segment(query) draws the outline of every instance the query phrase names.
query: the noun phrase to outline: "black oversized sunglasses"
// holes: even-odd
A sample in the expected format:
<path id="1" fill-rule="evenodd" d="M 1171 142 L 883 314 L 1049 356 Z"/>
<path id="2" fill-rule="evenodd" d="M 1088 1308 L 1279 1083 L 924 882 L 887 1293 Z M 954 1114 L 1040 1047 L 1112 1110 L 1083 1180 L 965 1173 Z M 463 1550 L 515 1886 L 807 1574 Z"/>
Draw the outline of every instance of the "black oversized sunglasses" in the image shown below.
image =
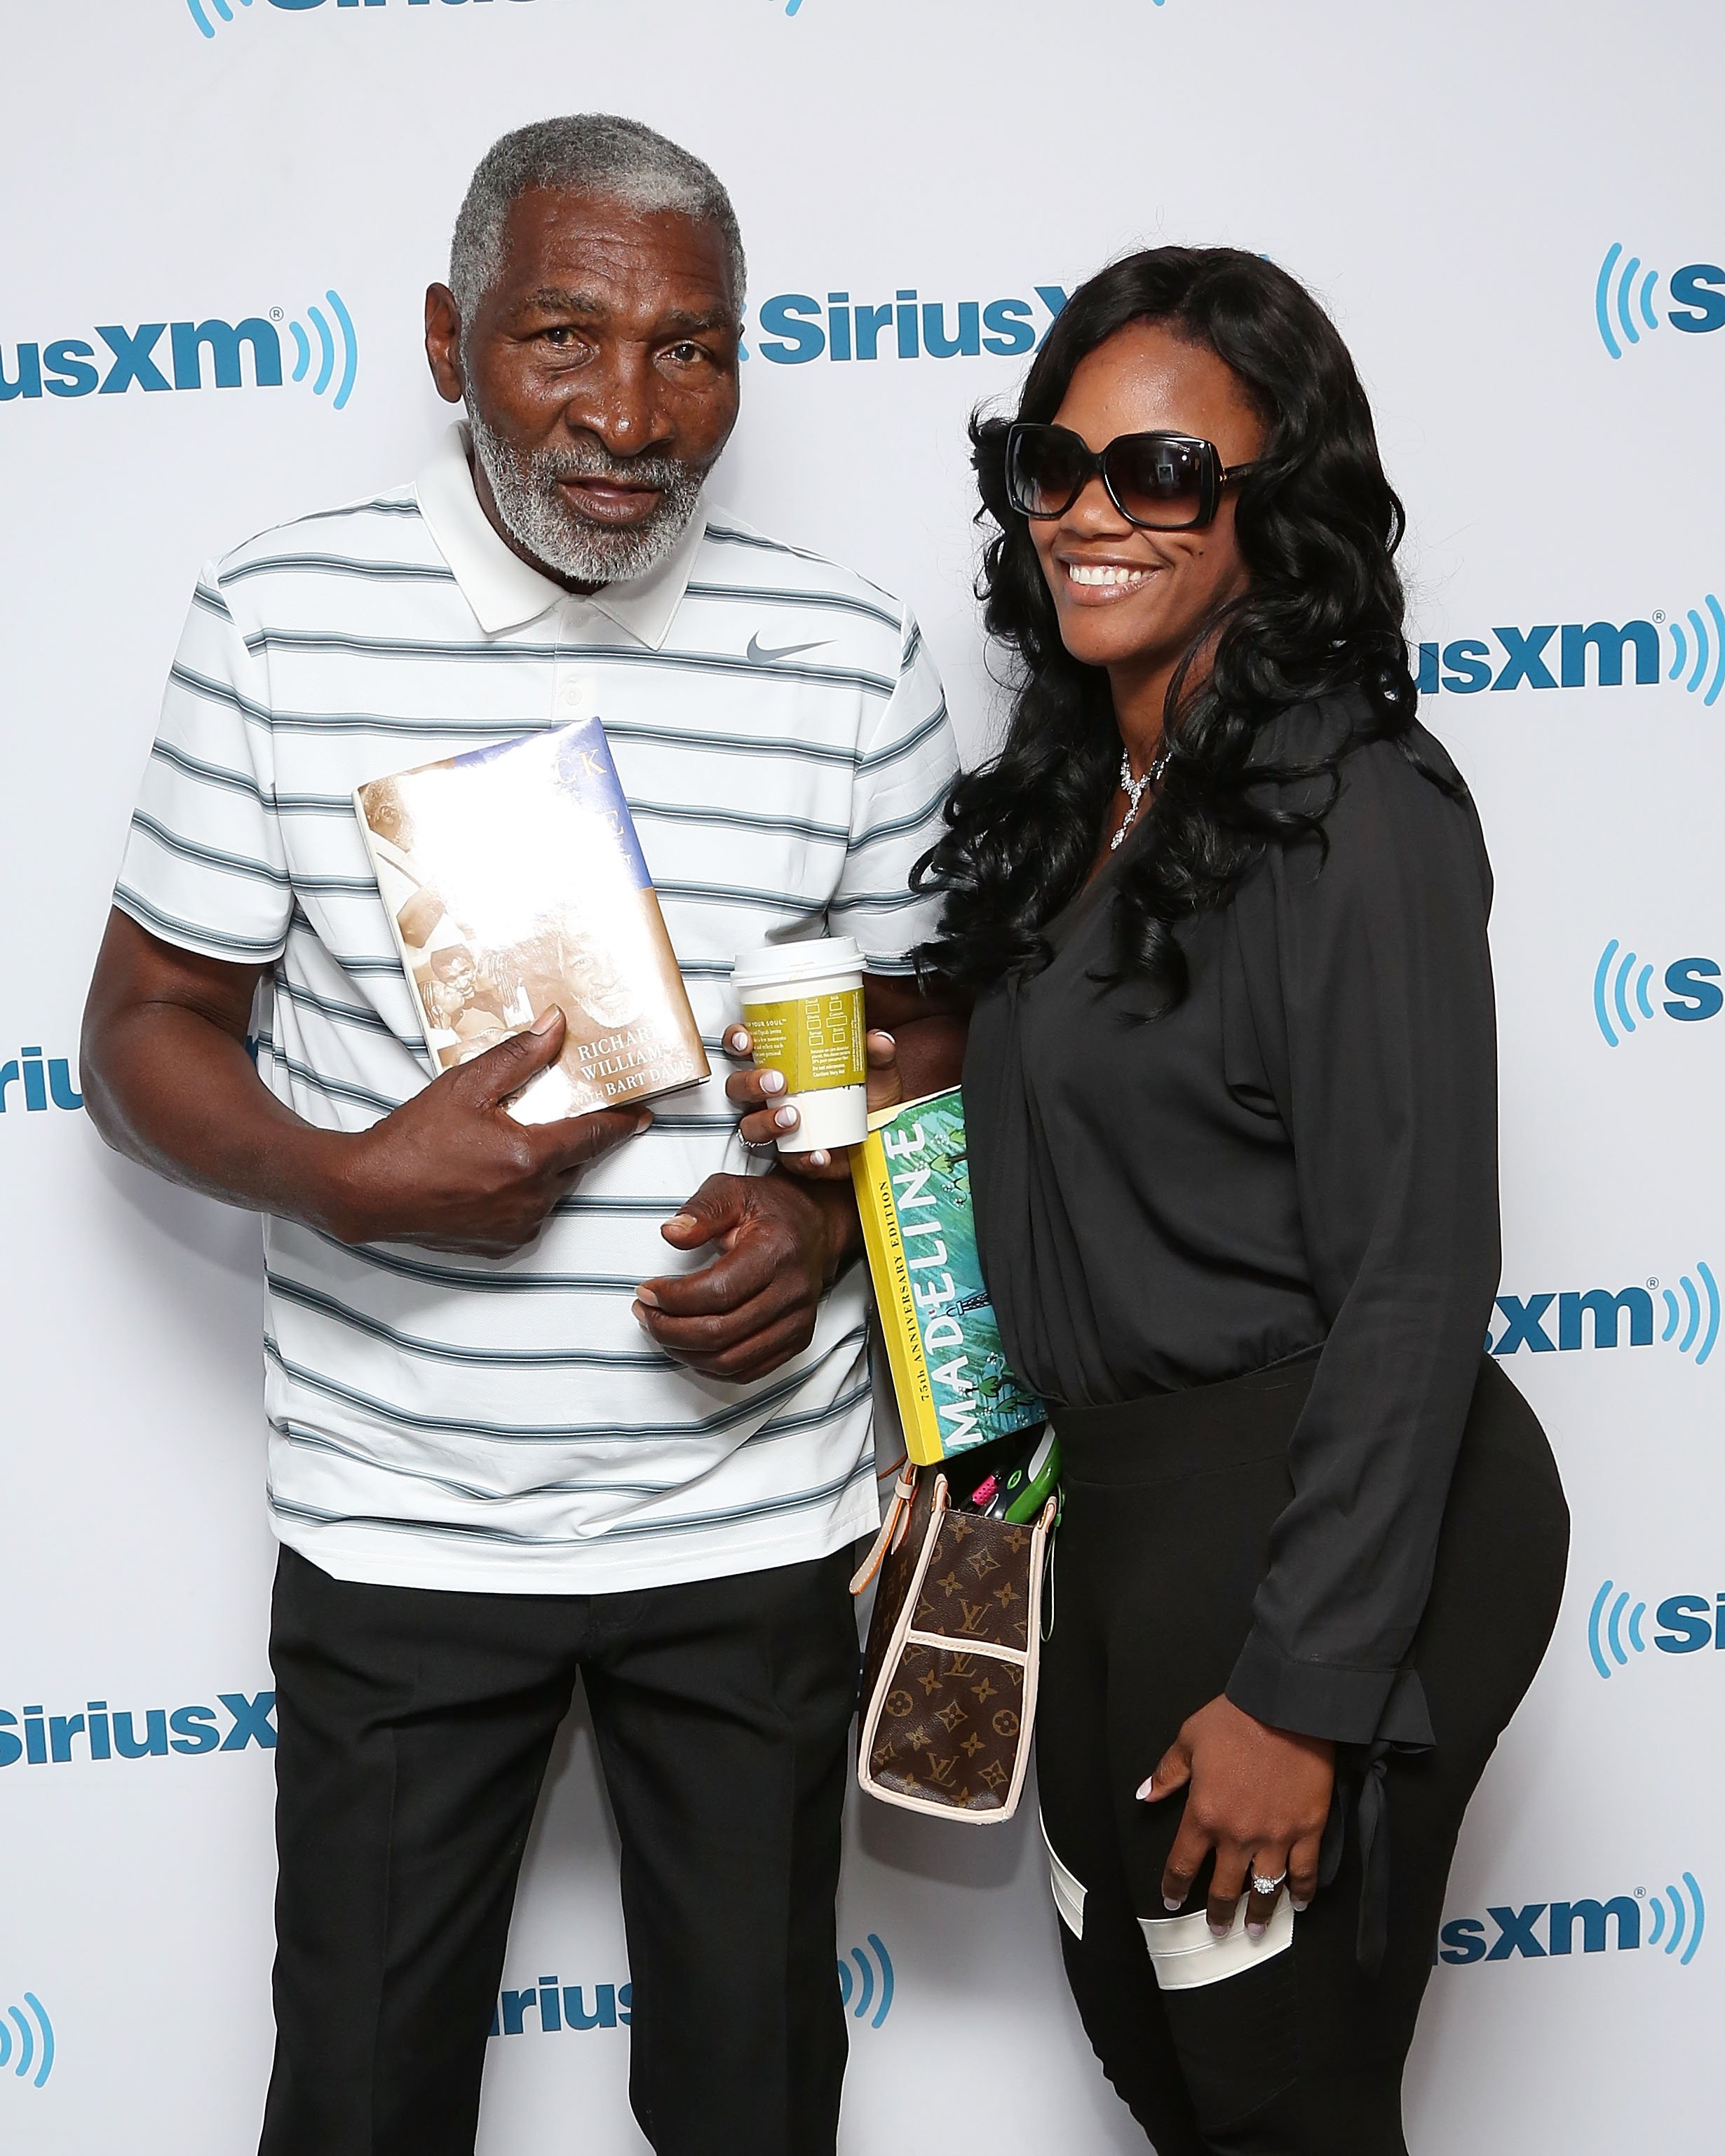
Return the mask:
<path id="1" fill-rule="evenodd" d="M 1099 474 L 1115 508 L 1133 525 L 1147 529 L 1178 530 L 1206 526 L 1214 520 L 1224 486 L 1258 468 L 1253 462 L 1225 467 L 1214 444 L 1202 439 L 1162 431 L 1118 435 L 1097 453 L 1072 430 L 1049 423 L 1014 423 L 1007 432 L 1004 485 L 1011 508 L 1029 518 L 1055 518 L 1068 511 L 1092 478 Z"/>

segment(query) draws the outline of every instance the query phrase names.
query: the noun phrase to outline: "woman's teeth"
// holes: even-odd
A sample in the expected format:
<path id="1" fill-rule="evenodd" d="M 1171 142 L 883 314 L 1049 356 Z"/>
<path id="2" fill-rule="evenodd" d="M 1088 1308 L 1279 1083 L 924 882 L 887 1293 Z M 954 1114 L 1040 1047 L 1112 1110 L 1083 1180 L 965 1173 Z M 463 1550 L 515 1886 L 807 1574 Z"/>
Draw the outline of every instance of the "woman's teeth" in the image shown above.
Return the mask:
<path id="1" fill-rule="evenodd" d="M 1069 580 L 1082 587 L 1107 587 L 1132 591 L 1142 587 L 1155 572 L 1152 570 L 1126 567 L 1115 565 L 1081 563 L 1069 561 L 1064 564 Z"/>

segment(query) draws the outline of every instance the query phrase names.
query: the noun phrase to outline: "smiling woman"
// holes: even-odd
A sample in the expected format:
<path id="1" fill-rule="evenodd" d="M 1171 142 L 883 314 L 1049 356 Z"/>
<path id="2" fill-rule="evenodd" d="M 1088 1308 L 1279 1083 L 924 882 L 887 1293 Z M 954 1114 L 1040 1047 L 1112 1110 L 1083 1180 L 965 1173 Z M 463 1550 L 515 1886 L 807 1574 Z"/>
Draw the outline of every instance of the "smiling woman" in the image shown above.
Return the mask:
<path id="1" fill-rule="evenodd" d="M 1418 708 L 1403 634 L 1404 597 L 1393 562 L 1405 516 L 1380 465 L 1370 410 L 1348 350 L 1327 316 L 1296 280 L 1260 257 L 1235 250 L 1166 248 L 1127 258 L 1075 293 L 1050 331 L 1027 381 L 1015 421 L 979 418 L 972 425 L 979 491 L 997 532 L 985 552 L 986 625 L 1022 662 L 1020 688 L 1003 752 L 956 796 L 954 827 L 932 865 L 947 896 L 938 962 L 947 974 L 976 980 L 1037 951 L 1040 925 L 1073 896 L 1098 859 L 1098 824 L 1119 829 L 1130 801 L 1118 773 L 1144 773 L 1166 751 L 1164 773 L 1147 817 L 1161 843 L 1136 849 L 1119 881 L 1121 942 L 1176 998 L 1183 964 L 1167 925 L 1230 887 L 1278 822 L 1244 787 L 1244 768 L 1265 720 L 1301 700 L 1358 685 L 1367 697 L 1373 738 L 1404 736 Z M 1178 530 L 1142 527 L 1104 485 L 1086 485 L 1053 517 L 1012 496 L 1029 476 L 1008 450 L 1014 434 L 1047 434 L 1055 419 L 1096 452 L 1118 436 L 1173 430 L 1219 467 L 1209 516 Z M 1249 464 L 1237 486 L 1220 485 L 1220 470 Z"/>
<path id="2" fill-rule="evenodd" d="M 984 559 L 988 623 L 1020 668 L 1005 747 L 949 797 L 947 834 L 918 870 L 946 904 L 927 963 L 974 993 L 963 1081 L 978 1248 L 1013 1368 L 1049 1403 L 1065 1460 L 1058 1609 L 1047 1647 L 1036 1749 L 1043 1819 L 1072 1990 L 1103 2066 L 1163 2156 L 1405 2156 L 1399 2096 L 1457 1829 L 1484 1763 L 1545 1651 L 1562 1587 L 1568 1518 L 1543 1433 L 1481 1344 L 1498 1276 L 1494 1019 L 1486 937 L 1491 874 L 1467 790 L 1415 713 L 1394 558 L 1403 513 L 1380 466 L 1366 398 L 1336 328 L 1294 280 L 1247 254 L 1167 248 L 1114 264 L 1073 295 L 1031 370 L 1018 417 L 973 428 L 983 509 L 999 527 Z"/>

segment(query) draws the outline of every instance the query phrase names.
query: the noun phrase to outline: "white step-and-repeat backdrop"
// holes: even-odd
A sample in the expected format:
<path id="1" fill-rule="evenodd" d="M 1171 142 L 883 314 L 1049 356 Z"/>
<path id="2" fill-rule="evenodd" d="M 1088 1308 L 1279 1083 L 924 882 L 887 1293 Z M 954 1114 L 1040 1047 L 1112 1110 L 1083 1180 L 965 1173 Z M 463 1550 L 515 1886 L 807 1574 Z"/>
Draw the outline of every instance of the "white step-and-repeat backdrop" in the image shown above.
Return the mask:
<path id="1" fill-rule="evenodd" d="M 261 527 L 412 474 L 443 421 L 419 351 L 419 309 L 473 162 L 499 131 L 556 109 L 636 114 L 706 156 L 734 189 L 752 264 L 744 417 L 717 491 L 757 524 L 846 560 L 916 604 L 973 754 L 988 739 L 992 693 L 974 619 L 964 416 L 1012 390 L 1066 290 L 1117 250 L 1154 240 L 1225 241 L 1273 255 L 1327 298 L 1358 357 L 1414 527 L 1407 556 L 1428 716 L 1476 787 L 1497 865 L 1507 1255 L 1492 1346 L 1548 1421 L 1576 1511 L 1571 1590 L 1550 1658 L 1469 1820 L 1409 2086 L 1410 2138 L 1421 2153 L 1717 2150 L 1705 2061 L 1725 2001 L 1725 1872 L 1717 1831 L 1725 1611 L 1721 1458 L 1725 890 L 1717 835 L 1725 765 L 1725 542 L 1717 517 L 1725 290 L 1716 110 L 1725 19 L 1700 0 L 1386 8 L 1378 0 L 33 0 L 0 32 L 0 434 L 4 785 L 0 790 L 0 1091 L 5 1429 L 0 1476 L 0 2145 L 20 2156 L 235 2156 L 255 2135 L 269 2058 L 270 1748 L 256 1224 L 163 1187 L 105 1154 L 78 1107 L 77 1016 L 165 671 L 197 565 Z M 1065 1999 L 1032 1811 L 1004 1833 L 970 1834 L 856 1806 L 841 1917 L 853 2041 L 845 2149 L 1123 2152 L 1143 2145 L 1098 2076 Z M 536 1829 L 487 2073 L 484 2156 L 634 2151 L 614 1837 L 578 1720 Z M 893 321 L 867 357 L 839 311 L 891 304 Z M 246 325 L 231 365 L 180 326 Z"/>

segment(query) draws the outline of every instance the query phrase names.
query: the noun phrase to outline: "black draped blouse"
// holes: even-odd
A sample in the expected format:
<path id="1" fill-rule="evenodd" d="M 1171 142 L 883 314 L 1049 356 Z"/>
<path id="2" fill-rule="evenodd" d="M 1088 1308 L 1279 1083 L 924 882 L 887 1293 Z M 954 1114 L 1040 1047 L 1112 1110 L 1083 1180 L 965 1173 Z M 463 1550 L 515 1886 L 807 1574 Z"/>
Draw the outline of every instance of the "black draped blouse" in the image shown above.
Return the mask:
<path id="1" fill-rule="evenodd" d="M 1113 889 L 1133 835 L 1050 928 L 1052 963 L 993 987 L 975 1007 L 963 1073 L 972 1177 L 983 1268 L 1012 1364 L 1053 1404 L 1106 1404 L 1234 1378 L 1317 1346 L 1318 1370 L 1289 1445 L 1292 1497 L 1276 1524 L 1249 1636 L 1227 1688 L 1235 1703 L 1267 1723 L 1344 1742 L 1431 1741 L 1422 1697 L 1404 1666 L 1429 1590 L 1446 1495 L 1477 1374 L 1499 1271 L 1494 1004 L 1486 935 L 1491 876 L 1476 812 L 1416 768 L 1413 756 L 1454 778 L 1446 753 L 1426 732 L 1349 747 L 1365 707 L 1351 695 L 1291 709 L 1268 728 L 1254 760 L 1286 767 L 1342 750 L 1339 792 L 1317 839 L 1272 847 L 1226 902 L 1177 929 L 1190 973 L 1185 1000 L 1153 1019 L 1141 980 L 1111 984 Z M 1264 782 L 1287 806 L 1321 804 L 1323 781 Z"/>

